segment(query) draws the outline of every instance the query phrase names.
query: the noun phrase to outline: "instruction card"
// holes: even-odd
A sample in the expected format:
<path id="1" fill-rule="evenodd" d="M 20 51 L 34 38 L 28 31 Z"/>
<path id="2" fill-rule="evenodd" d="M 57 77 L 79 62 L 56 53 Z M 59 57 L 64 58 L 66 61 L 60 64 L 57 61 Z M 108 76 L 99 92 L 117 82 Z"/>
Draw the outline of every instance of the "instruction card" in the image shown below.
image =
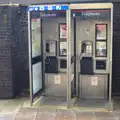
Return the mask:
<path id="1" fill-rule="evenodd" d="M 57 84 L 61 84 L 61 76 L 59 75 L 55 75 L 54 83 Z"/>
<path id="2" fill-rule="evenodd" d="M 98 84 L 98 77 L 91 77 L 91 85 L 93 86 L 97 86 Z"/>

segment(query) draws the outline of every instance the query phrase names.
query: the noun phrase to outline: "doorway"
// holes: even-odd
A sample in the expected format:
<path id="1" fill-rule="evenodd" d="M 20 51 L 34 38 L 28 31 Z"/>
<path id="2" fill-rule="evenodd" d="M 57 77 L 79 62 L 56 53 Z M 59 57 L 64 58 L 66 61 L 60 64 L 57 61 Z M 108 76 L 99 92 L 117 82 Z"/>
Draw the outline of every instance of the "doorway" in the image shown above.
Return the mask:
<path id="1" fill-rule="evenodd" d="M 56 6 L 50 6 L 43 5 L 34 8 L 33 10 L 34 6 L 31 6 L 30 9 L 28 16 L 29 16 L 29 40 L 29 61 L 30 71 L 31 101 L 31 105 L 32 105 L 37 102 L 39 102 L 39 105 L 44 106 L 46 105 L 51 106 L 61 106 L 66 107 L 67 105 L 68 90 L 67 75 L 67 51 L 66 47 L 67 43 L 66 26 L 67 26 L 66 17 L 66 11 L 69 7 L 64 5 Z M 36 64 L 35 62 L 33 65 L 33 61 L 37 56 L 39 58 L 36 63 L 41 63 L 41 67 L 40 65 L 38 66 L 37 64 L 38 69 L 33 69 L 34 64 Z M 37 85 L 38 91 L 33 92 L 36 87 Z M 39 8 L 38 10 L 35 9 Z M 53 8 L 53 10 L 50 9 Z M 40 9 L 43 8 L 45 9 Z"/>
<path id="2" fill-rule="evenodd" d="M 75 45 L 74 45 L 76 53 L 75 52 L 76 58 L 74 69 L 76 74 L 75 76 L 76 82 L 76 101 L 74 104 L 77 108 L 77 106 L 84 107 L 92 107 L 105 108 L 105 106 L 107 106 L 111 107 L 109 103 L 111 103 L 111 75 L 112 77 L 111 70 L 111 64 L 110 62 L 112 58 L 111 55 L 112 51 L 108 51 L 112 44 L 112 36 L 111 38 L 112 31 L 111 16 L 111 12 L 110 8 L 108 9 L 105 5 L 103 10 L 103 8 L 97 8 L 97 7 L 93 9 L 93 7 L 89 8 L 89 5 L 88 7 L 83 5 L 84 6 L 81 5 L 81 7 L 74 4 L 75 5 L 71 5 L 71 9 L 72 21 L 74 24 L 74 26 L 71 25 L 71 30 L 74 34 L 74 39 Z M 82 7 L 84 8 L 83 10 Z"/>

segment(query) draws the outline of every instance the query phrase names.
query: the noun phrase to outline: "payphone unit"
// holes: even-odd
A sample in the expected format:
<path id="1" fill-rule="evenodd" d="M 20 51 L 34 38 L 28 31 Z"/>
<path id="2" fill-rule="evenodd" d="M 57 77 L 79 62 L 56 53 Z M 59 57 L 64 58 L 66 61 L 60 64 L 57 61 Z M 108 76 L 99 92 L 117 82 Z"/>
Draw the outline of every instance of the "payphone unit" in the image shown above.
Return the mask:
<path id="1" fill-rule="evenodd" d="M 44 48 L 45 54 L 45 73 L 57 73 L 58 71 L 58 61 L 56 56 L 57 54 L 57 41 L 53 40 L 46 40 L 45 43 L 45 50 Z"/>
<path id="2" fill-rule="evenodd" d="M 83 74 L 93 74 L 93 45 L 92 41 L 88 41 L 90 40 L 86 41 L 88 40 L 84 41 L 81 41 L 81 53 L 82 57 L 80 61 L 80 65 L 81 69 L 80 73 Z"/>

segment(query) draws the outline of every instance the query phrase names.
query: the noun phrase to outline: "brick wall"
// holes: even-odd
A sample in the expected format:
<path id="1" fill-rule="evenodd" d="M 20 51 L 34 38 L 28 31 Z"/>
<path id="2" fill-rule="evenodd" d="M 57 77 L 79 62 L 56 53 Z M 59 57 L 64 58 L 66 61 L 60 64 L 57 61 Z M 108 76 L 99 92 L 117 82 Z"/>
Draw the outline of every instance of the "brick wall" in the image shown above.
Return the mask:
<path id="1" fill-rule="evenodd" d="M 13 97 L 11 96 L 18 95 L 23 89 L 27 89 L 29 88 L 28 69 L 28 55 L 27 30 L 27 12 L 26 7 L 14 7 L 6 6 L 2 7 L 1 5 L 0 10 L 0 98 Z"/>
<path id="2" fill-rule="evenodd" d="M 12 59 L 13 63 L 12 65 L 14 68 L 14 79 L 18 81 L 15 82 L 15 84 L 17 84 L 16 82 L 20 81 L 19 82 L 20 86 L 19 87 L 21 86 L 21 91 L 23 91 L 23 89 L 28 89 L 29 87 L 29 80 L 28 76 L 29 78 L 28 69 L 28 28 L 27 23 L 28 25 L 27 20 L 28 22 L 27 15 L 27 11 L 26 7 L 22 6 L 23 7 L 20 7 L 16 9 L 14 9 L 14 15 L 13 20 L 15 24 L 14 25 L 14 33 L 13 31 L 14 35 L 13 34 L 14 38 L 14 46 L 12 50 L 13 50 L 14 55 L 12 56 L 13 60 Z M 16 90 L 18 90 L 17 87 L 19 86 L 16 86 Z M 19 66 L 18 64 L 19 62 Z"/>
<path id="3" fill-rule="evenodd" d="M 114 17 L 113 26 L 114 24 L 113 29 L 113 85 L 112 83 L 113 89 L 113 93 L 116 95 L 120 95 L 120 86 L 119 88 L 120 84 L 120 52 L 119 54 L 120 48 L 120 3 L 114 3 Z"/>

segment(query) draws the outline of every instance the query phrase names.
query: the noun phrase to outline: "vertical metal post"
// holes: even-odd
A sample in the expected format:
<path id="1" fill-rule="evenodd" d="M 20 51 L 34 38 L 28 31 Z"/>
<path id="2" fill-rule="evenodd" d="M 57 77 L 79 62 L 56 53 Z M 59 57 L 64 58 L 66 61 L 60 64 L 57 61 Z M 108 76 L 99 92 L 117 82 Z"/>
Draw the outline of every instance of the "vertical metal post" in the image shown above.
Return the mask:
<path id="1" fill-rule="evenodd" d="M 30 91 L 30 104 L 32 107 L 33 103 L 33 87 L 32 74 L 32 59 L 31 61 L 32 55 L 32 47 L 31 42 L 32 44 L 31 37 L 31 32 L 29 31 L 31 31 L 30 27 L 31 29 L 30 20 L 30 11 L 28 11 L 28 43 L 29 57 L 29 82 L 30 86 L 29 84 L 30 88 L 29 87 Z"/>
<path id="2" fill-rule="evenodd" d="M 77 79 L 76 74 L 76 67 L 77 69 L 76 64 L 76 18 L 72 16 L 73 18 L 73 25 L 74 29 L 73 27 L 74 32 L 73 36 L 74 35 L 73 39 L 74 41 L 74 58 L 75 56 L 74 61 L 74 88 L 75 96 L 77 92 L 75 91 L 77 91 L 76 86 L 76 77 Z"/>
<path id="3" fill-rule="evenodd" d="M 112 5 L 111 12 L 111 35 L 110 46 L 110 50 L 109 48 L 110 52 L 110 56 L 109 65 L 110 70 L 109 83 L 109 105 L 111 109 L 112 105 L 111 107 L 112 99 L 111 100 L 112 93 L 112 52 L 113 48 L 112 50 L 113 46 L 113 7 Z"/>
<path id="4" fill-rule="evenodd" d="M 66 18 L 67 28 L 67 82 L 68 80 L 67 85 L 67 106 L 70 107 L 71 105 L 71 11 L 69 8 L 66 13 L 67 19 Z"/>

